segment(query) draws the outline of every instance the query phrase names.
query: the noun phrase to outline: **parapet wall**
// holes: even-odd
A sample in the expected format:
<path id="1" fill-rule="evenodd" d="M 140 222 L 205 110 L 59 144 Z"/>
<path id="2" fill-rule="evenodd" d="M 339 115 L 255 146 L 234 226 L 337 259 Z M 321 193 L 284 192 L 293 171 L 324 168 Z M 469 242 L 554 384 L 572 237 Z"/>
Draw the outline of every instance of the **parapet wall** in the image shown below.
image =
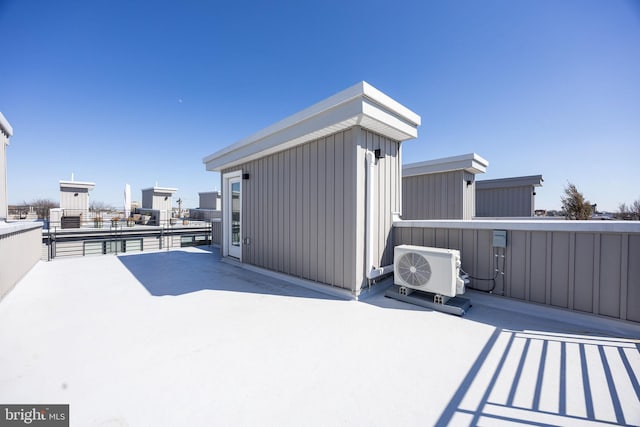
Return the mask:
<path id="1" fill-rule="evenodd" d="M 18 282 L 38 261 L 41 255 L 42 228 L 41 223 L 8 223 L 0 222 L 0 259 L 2 263 L 0 270 L 0 300 L 13 289 Z"/>
<path id="2" fill-rule="evenodd" d="M 394 221 L 394 245 L 407 244 L 456 249 L 461 250 L 462 268 L 471 275 L 485 280 L 473 280 L 472 286 L 482 289 L 489 289 L 493 284 L 491 279 L 495 277 L 495 293 L 522 300 L 625 320 L 640 322 L 640 262 L 640 223 L 617 221 L 487 221 L 483 220 L 461 221 L 434 221 Z M 506 248 L 493 248 L 493 230 L 505 230 L 507 234 Z"/>

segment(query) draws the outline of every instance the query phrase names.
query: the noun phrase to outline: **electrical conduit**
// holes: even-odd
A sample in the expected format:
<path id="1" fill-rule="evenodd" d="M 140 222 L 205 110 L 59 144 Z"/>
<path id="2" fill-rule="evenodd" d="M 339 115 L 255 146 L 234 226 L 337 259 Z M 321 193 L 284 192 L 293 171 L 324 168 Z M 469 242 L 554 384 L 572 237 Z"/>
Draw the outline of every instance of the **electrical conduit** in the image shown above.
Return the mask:
<path id="1" fill-rule="evenodd" d="M 365 156 L 366 160 L 366 219 L 365 240 L 366 276 L 368 280 L 373 280 L 379 277 L 393 272 L 393 265 L 376 268 L 374 262 L 373 248 L 374 222 L 373 190 L 375 169 L 375 159 L 374 154 L 368 150 Z"/>

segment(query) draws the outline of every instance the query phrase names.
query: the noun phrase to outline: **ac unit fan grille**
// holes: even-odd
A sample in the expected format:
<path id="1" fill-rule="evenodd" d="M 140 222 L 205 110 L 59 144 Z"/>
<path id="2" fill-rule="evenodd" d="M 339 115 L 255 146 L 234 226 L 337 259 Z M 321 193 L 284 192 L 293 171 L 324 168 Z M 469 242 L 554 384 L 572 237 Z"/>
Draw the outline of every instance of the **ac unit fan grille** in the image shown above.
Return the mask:
<path id="1" fill-rule="evenodd" d="M 404 281 L 411 286 L 418 287 L 426 285 L 430 279 L 431 275 L 431 267 L 427 259 L 418 253 L 410 252 L 401 256 L 397 263 L 397 272 Z"/>

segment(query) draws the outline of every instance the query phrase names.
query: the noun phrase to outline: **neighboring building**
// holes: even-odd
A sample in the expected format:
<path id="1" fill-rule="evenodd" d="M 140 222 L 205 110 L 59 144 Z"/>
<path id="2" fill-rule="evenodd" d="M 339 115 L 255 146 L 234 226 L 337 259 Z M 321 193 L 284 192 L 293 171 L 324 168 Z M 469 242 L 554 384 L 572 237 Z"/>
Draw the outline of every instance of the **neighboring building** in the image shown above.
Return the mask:
<path id="1" fill-rule="evenodd" d="M 171 217 L 172 209 L 172 196 L 178 189 L 154 186 L 146 189 L 142 189 L 142 208 L 138 210 L 141 213 L 149 213 L 152 215 L 153 221 L 151 221 L 157 225 L 166 225 Z"/>
<path id="2" fill-rule="evenodd" d="M 364 81 L 203 159 L 207 170 L 221 172 L 223 217 L 222 254 L 226 257 L 234 257 L 245 263 L 346 289 L 357 296 L 367 281 L 389 271 L 388 267 L 393 264 L 393 242 L 391 236 L 393 214 L 401 209 L 401 142 L 415 138 L 421 120 L 419 116 Z"/>
<path id="3" fill-rule="evenodd" d="M 212 191 L 208 192 L 199 192 L 199 208 L 202 209 L 221 210 L 222 205 L 221 204 L 221 196 L 220 192 L 216 191 Z"/>
<path id="4" fill-rule="evenodd" d="M 415 163 L 407 164 L 402 167 L 402 220 L 451 219 L 458 219 L 471 220 L 475 215 L 475 175 L 486 171 L 489 162 L 475 153 L 461 155 Z"/>
<path id="5" fill-rule="evenodd" d="M 95 187 L 95 183 L 89 182 L 72 181 L 59 181 L 60 191 L 60 201 L 59 208 L 50 209 L 50 227 L 55 228 L 80 228 L 82 223 L 90 220 L 89 215 L 89 192 Z"/>
<path id="6" fill-rule="evenodd" d="M 534 175 L 530 176 L 525 176 L 508 178 L 476 181 L 476 217 L 533 217 L 535 213 L 535 203 L 536 187 L 542 186 L 543 179 L 541 175 Z"/>
<path id="7" fill-rule="evenodd" d="M 220 192 L 216 191 L 212 191 L 208 192 L 199 192 L 199 207 L 195 209 L 189 209 L 189 218 L 195 220 L 209 220 L 219 218 L 221 218 L 221 213 L 222 205 Z"/>
<path id="8" fill-rule="evenodd" d="M 89 208 L 89 192 L 95 188 L 95 183 L 89 182 L 67 181 L 60 181 L 60 209 L 67 211 L 65 215 L 75 212 L 82 213 L 88 212 Z"/>
<path id="9" fill-rule="evenodd" d="M 9 144 L 9 139 L 13 134 L 13 129 L 2 113 L 0 111 L 0 222 L 6 219 L 8 215 L 8 199 L 7 176 L 6 148 Z"/>

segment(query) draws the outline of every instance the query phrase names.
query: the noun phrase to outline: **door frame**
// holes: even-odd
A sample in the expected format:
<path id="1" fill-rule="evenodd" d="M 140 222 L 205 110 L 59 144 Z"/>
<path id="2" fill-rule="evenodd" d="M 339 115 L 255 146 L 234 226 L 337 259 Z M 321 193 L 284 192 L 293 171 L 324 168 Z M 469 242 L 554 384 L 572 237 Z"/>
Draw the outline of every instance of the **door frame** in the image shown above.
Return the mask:
<path id="1" fill-rule="evenodd" d="M 222 232 L 223 236 L 223 240 L 222 255 L 226 257 L 228 256 L 232 256 L 242 261 L 242 207 L 242 170 L 239 170 L 223 174 L 222 178 L 223 182 L 223 196 L 222 200 L 223 220 L 223 228 Z M 231 239 L 232 209 L 232 199 L 231 184 L 232 182 L 239 181 L 240 185 L 240 250 L 238 256 L 230 255 Z"/>

